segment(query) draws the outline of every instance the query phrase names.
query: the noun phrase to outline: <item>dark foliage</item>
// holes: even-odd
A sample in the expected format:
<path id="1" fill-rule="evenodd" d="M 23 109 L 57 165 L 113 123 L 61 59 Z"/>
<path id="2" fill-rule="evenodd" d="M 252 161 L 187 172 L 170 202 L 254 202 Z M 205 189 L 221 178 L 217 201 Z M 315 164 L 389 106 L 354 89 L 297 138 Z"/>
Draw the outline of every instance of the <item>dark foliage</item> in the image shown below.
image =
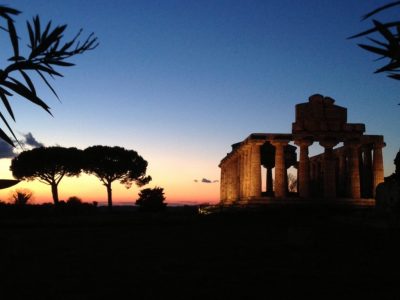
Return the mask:
<path id="1" fill-rule="evenodd" d="M 34 193 L 28 190 L 18 189 L 13 192 L 11 196 L 11 200 L 14 205 L 23 206 L 23 205 L 27 205 L 28 203 L 31 199 Z"/>
<path id="2" fill-rule="evenodd" d="M 75 148 L 65 148 L 56 146 L 58 147 L 42 147 L 22 152 L 12 160 L 10 168 L 14 177 L 18 179 L 31 181 L 36 179 L 43 183 L 51 185 L 53 200 L 56 205 L 59 201 L 58 196 L 58 185 L 64 176 L 79 176 L 82 168 L 82 151 Z"/>
<path id="3" fill-rule="evenodd" d="M 74 196 L 70 197 L 69 197 L 66 203 L 69 205 L 80 205 L 82 204 L 82 200 L 78 197 Z"/>
<path id="4" fill-rule="evenodd" d="M 374 26 L 370 29 L 357 34 L 350 37 L 350 39 L 369 35 L 377 33 L 384 40 L 378 40 L 368 36 L 368 40 L 373 43 L 369 45 L 365 44 L 357 44 L 362 48 L 375 54 L 379 55 L 381 59 L 389 59 L 388 63 L 382 67 L 377 69 L 374 73 L 380 73 L 384 72 L 388 73 L 388 77 L 398 80 L 400 80 L 400 21 L 396 21 L 383 23 L 374 19 L 372 22 Z M 364 20 L 382 11 L 396 6 L 400 6 L 400 1 L 394 1 L 380 7 L 365 15 L 362 20 Z"/>
<path id="5" fill-rule="evenodd" d="M 8 33 L 13 52 L 12 56 L 8 60 L 9 65 L 5 65 L 4 69 L 0 69 L 0 98 L 11 118 L 15 121 L 14 114 L 8 99 L 15 94 L 39 106 L 45 110 L 50 114 L 49 106 L 38 96 L 33 82 L 31 73 L 36 73 L 44 82 L 58 99 L 58 96 L 46 77 L 63 76 L 54 68 L 73 66 L 74 64 L 67 61 L 69 58 L 93 49 L 98 46 L 97 38 L 91 33 L 81 44 L 78 39 L 82 31 L 81 29 L 72 40 L 64 42 L 63 39 L 67 25 L 52 27 L 49 21 L 44 28 L 42 28 L 39 16 L 34 17 L 32 21 L 27 23 L 27 29 L 29 34 L 28 53 L 22 55 L 20 47 L 20 39 L 16 31 L 14 23 L 13 17 L 21 13 L 18 10 L 0 5 L 0 17 L 6 24 L 4 27 L 0 25 L 0 29 Z M 0 128 L 0 138 L 13 146 L 12 139 Z M 0 111 L 0 117 L 16 141 L 15 135 L 4 116 Z"/>
<path id="6" fill-rule="evenodd" d="M 400 149 L 396 156 L 394 160 L 395 168 L 395 175 L 398 181 L 400 182 Z"/>
<path id="7" fill-rule="evenodd" d="M 146 184 L 151 180 L 151 176 L 146 176 L 146 171 L 148 163 L 135 151 L 116 146 L 113 147 L 97 145 L 98 146 L 92 146 L 84 150 L 84 164 L 83 168 L 86 173 L 94 175 L 100 180 L 107 189 L 108 201 L 108 206 L 112 208 L 112 182 L 117 180 L 128 188 L 134 183 L 138 186 L 142 186 Z"/>
<path id="8" fill-rule="evenodd" d="M 163 188 L 159 187 L 152 188 L 154 189 L 148 188 L 144 189 L 139 192 L 139 198 L 136 202 L 136 205 L 138 205 L 142 211 L 161 211 L 165 210 L 166 206 L 166 203 L 164 203 L 165 199 Z"/>

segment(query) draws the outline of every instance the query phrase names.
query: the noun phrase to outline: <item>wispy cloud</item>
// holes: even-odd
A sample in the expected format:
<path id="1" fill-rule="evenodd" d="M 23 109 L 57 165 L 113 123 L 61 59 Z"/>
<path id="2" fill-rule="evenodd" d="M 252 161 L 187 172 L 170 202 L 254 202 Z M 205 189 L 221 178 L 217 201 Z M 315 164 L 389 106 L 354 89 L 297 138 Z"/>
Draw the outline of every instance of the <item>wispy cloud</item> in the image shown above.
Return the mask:
<path id="1" fill-rule="evenodd" d="M 205 178 L 200 179 L 202 180 L 194 179 L 195 184 L 196 183 L 198 183 L 198 182 L 210 184 L 211 183 L 216 183 L 220 181 L 216 180 L 212 180 Z"/>

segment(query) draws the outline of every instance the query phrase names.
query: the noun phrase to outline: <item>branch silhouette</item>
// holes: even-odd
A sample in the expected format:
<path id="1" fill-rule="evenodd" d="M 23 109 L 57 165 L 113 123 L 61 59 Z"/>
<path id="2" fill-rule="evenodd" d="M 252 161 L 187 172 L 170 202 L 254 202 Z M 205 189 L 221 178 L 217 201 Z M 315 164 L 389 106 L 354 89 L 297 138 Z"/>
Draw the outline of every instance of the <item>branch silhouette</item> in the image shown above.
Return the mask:
<path id="1" fill-rule="evenodd" d="M 37 94 L 34 83 L 31 77 L 32 72 L 38 74 L 47 86 L 58 99 L 59 98 L 55 90 L 51 85 L 46 77 L 47 76 L 55 78 L 55 76 L 62 77 L 63 75 L 54 68 L 59 67 L 66 67 L 75 65 L 67 60 L 72 57 L 94 49 L 99 45 L 97 39 L 92 32 L 82 43 L 78 40 L 82 32 L 82 28 L 73 39 L 63 43 L 63 38 L 67 25 L 52 27 L 50 20 L 44 28 L 42 28 L 39 16 L 34 17 L 31 22 L 27 21 L 27 28 L 29 35 L 29 42 L 28 47 L 30 50 L 25 57 L 21 53 L 19 45 L 19 38 L 15 27 L 13 17 L 19 15 L 21 12 L 15 9 L 4 6 L 0 6 L 0 18 L 6 23 L 5 27 L 0 25 L 0 29 L 7 32 L 13 49 L 13 54 L 8 60 L 9 64 L 4 69 L 0 69 L 0 98 L 4 105 L 10 117 L 15 121 L 15 117 L 11 106 L 8 99 L 15 94 L 22 97 L 45 110 L 51 115 L 50 108 Z M 0 111 L 0 117 L 12 135 L 14 140 L 18 141 L 11 127 L 4 116 Z M 14 146 L 13 140 L 0 128 L 0 138 Z M 16 75 L 22 75 L 23 81 L 18 80 Z"/>
<path id="2" fill-rule="evenodd" d="M 371 44 L 357 44 L 360 48 L 381 56 L 377 59 L 389 59 L 388 63 L 382 67 L 378 68 L 374 73 L 378 73 L 387 72 L 389 77 L 400 81 L 400 21 L 396 21 L 383 23 L 374 19 L 372 20 L 374 27 L 362 32 L 348 38 L 351 39 L 362 37 L 375 33 L 377 33 L 384 39 L 379 40 L 369 37 L 366 38 L 373 43 Z M 394 1 L 380 7 L 366 14 L 361 20 L 365 20 L 376 14 L 393 7 L 400 6 L 400 1 Z"/>

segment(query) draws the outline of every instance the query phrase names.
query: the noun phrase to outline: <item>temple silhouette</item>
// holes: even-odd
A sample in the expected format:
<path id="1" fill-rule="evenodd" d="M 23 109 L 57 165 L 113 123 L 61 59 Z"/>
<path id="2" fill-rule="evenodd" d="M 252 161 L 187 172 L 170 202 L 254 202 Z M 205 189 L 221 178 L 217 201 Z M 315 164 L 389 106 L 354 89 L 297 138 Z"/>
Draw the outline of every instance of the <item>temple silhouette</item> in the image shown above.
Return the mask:
<path id="1" fill-rule="evenodd" d="M 309 102 L 297 104 L 295 121 L 292 125 L 292 133 L 253 133 L 241 142 L 232 145 L 232 151 L 223 158 L 219 165 L 221 169 L 220 200 L 222 204 L 243 204 L 268 202 L 271 198 L 276 200 L 291 197 L 296 197 L 306 199 L 350 199 L 357 200 L 374 198 L 376 186 L 384 180 L 383 158 L 382 149 L 385 145 L 383 135 L 365 135 L 365 124 L 347 123 L 347 109 L 334 104 L 334 99 L 317 94 L 309 96 Z M 292 166 L 297 169 L 297 193 L 289 193 L 288 182 L 288 169 Z M 324 149 L 323 153 L 309 158 L 309 147 L 314 143 L 319 143 Z M 266 189 L 262 192 L 262 166 L 266 167 Z M 299 149 L 299 161 L 297 161 L 296 149 Z M 296 146 L 288 144 L 293 141 Z"/>

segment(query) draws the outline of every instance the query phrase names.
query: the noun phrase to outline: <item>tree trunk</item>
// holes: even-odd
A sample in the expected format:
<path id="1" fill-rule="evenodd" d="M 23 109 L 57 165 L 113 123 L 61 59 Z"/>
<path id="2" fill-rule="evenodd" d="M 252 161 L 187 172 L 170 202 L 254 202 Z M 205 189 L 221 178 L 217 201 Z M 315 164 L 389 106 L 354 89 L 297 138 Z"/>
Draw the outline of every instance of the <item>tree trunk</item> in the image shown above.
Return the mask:
<path id="1" fill-rule="evenodd" d="M 112 208 L 112 192 L 111 183 L 110 183 L 106 185 L 107 190 L 108 202 L 108 207 L 110 211 Z"/>
<path id="2" fill-rule="evenodd" d="M 51 183 L 51 187 L 53 199 L 54 204 L 57 205 L 59 204 L 58 189 L 58 188 L 57 184 L 53 183 L 52 185 Z"/>

